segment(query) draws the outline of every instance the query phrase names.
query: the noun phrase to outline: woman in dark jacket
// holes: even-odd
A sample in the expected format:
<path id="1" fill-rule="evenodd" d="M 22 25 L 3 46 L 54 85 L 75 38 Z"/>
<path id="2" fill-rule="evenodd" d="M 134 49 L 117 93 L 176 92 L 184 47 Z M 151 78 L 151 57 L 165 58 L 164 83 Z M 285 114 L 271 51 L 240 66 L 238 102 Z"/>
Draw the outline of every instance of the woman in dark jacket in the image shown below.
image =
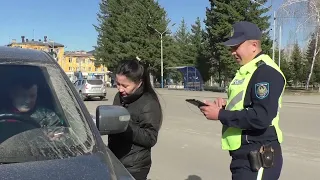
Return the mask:
<path id="1" fill-rule="evenodd" d="M 116 83 L 119 91 L 115 96 L 113 104 L 116 105 L 120 105 L 124 107 L 130 112 L 131 118 L 129 125 L 126 131 L 119 134 L 109 135 L 108 144 L 110 149 L 118 158 L 136 180 L 146 180 L 151 166 L 151 148 L 156 144 L 159 130 L 162 123 L 162 112 L 159 100 L 150 82 L 149 75 L 146 68 L 138 60 L 132 59 L 134 60 L 126 60 L 121 63 L 116 72 Z"/>

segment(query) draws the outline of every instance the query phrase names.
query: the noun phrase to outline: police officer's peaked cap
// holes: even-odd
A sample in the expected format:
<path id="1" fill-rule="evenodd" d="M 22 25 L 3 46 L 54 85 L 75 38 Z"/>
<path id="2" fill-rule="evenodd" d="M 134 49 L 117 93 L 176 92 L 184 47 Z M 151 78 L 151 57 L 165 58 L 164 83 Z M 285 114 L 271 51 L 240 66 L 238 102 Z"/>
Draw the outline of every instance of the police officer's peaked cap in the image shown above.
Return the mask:
<path id="1" fill-rule="evenodd" d="M 229 40 L 225 42 L 223 42 L 224 45 L 229 46 L 235 46 L 240 44 L 247 40 L 261 40 L 262 34 L 261 30 L 259 28 L 256 24 L 249 22 L 245 21 L 241 21 L 232 25 L 233 29 L 231 33 L 231 37 L 229 37 Z"/>

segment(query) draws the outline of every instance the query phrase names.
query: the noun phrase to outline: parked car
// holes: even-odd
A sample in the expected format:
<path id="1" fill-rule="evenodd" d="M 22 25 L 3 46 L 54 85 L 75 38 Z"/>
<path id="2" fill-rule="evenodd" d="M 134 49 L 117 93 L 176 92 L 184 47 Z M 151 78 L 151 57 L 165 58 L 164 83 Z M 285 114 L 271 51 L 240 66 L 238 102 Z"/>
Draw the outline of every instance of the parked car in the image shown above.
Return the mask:
<path id="1" fill-rule="evenodd" d="M 18 48 L 0 47 L 0 74 L 3 79 L 1 82 L 2 86 L 0 90 L 1 95 L 0 106 L 0 165 L 1 179 L 16 180 L 25 179 L 40 180 L 44 179 L 49 180 L 91 179 L 100 180 L 132 180 L 134 179 L 110 150 L 103 142 L 101 135 L 105 135 L 124 132 L 128 126 L 130 115 L 126 109 L 120 106 L 110 106 L 112 105 L 98 106 L 96 110 L 95 124 L 92 118 L 77 91 L 67 76 L 55 60 L 46 52 Z M 21 83 L 31 78 L 35 81 L 38 87 L 37 93 L 32 95 L 37 97 L 35 103 L 36 107 L 40 107 L 50 113 L 45 118 L 53 117 L 53 113 L 61 120 L 63 125 L 55 126 L 45 126 L 39 124 L 40 120 L 33 116 L 26 114 L 22 114 L 15 111 L 6 112 L 6 107 L 11 104 L 9 96 L 11 91 L 12 77 L 22 76 Z"/>
<path id="2" fill-rule="evenodd" d="M 106 87 L 104 82 L 100 79 L 78 79 L 74 84 L 77 91 L 78 91 L 80 96 L 82 100 L 90 99 L 92 98 L 99 97 L 101 101 L 102 100 L 106 97 Z"/>

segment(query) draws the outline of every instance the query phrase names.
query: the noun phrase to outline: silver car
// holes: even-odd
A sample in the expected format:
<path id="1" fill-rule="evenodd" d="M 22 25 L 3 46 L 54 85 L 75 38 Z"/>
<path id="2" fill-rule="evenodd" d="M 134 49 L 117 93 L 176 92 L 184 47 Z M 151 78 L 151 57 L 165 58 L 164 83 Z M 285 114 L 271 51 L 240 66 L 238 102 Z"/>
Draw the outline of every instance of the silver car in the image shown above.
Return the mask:
<path id="1" fill-rule="evenodd" d="M 84 79 L 82 80 L 78 80 L 74 83 L 75 85 L 76 90 L 79 92 L 80 97 L 84 100 L 93 98 L 98 97 L 102 100 L 106 97 L 106 88 L 104 83 L 103 80 L 99 79 L 93 79 L 87 80 L 89 79 Z"/>

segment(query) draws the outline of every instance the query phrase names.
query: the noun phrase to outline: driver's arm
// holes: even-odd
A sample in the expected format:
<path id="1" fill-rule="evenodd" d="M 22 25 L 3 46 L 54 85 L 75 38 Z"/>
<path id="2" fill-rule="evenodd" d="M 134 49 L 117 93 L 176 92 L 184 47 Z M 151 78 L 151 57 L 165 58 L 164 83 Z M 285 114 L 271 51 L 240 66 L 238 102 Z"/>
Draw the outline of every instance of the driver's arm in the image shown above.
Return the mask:
<path id="1" fill-rule="evenodd" d="M 64 124 L 63 120 L 61 120 L 57 114 L 51 110 L 44 108 L 39 108 L 35 113 L 31 115 L 34 119 L 38 120 L 40 125 L 43 127 L 45 126 L 50 127 L 64 126 L 62 125 Z"/>

